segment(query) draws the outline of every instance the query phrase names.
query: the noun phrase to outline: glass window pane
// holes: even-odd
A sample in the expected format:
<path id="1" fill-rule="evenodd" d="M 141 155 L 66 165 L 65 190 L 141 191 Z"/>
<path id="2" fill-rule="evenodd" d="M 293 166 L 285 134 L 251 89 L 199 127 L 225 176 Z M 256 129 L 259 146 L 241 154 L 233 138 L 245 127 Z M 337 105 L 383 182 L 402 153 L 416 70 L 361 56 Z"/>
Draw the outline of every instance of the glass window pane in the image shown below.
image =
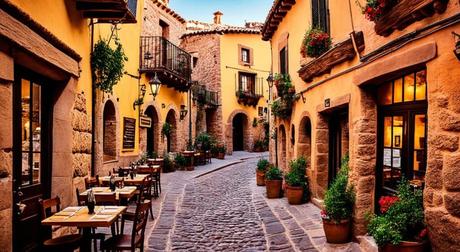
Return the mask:
<path id="1" fill-rule="evenodd" d="M 414 153 L 413 162 L 414 174 L 414 178 L 413 184 L 418 186 L 422 186 L 422 182 L 424 181 L 426 166 L 426 153 L 425 149 L 426 133 L 426 114 L 415 115 L 414 122 Z"/>
<path id="2" fill-rule="evenodd" d="M 384 147 L 391 147 L 392 131 L 392 117 L 385 117 L 384 120 Z"/>
<path id="3" fill-rule="evenodd" d="M 423 70 L 416 73 L 416 100 L 426 100 L 426 70 Z"/>
<path id="4" fill-rule="evenodd" d="M 404 78 L 404 100 L 405 102 L 414 101 L 414 95 L 415 89 L 414 84 L 415 82 L 414 77 L 414 73 L 407 75 Z"/>
<path id="5" fill-rule="evenodd" d="M 29 155 L 30 147 L 31 134 L 30 129 L 31 125 L 30 114 L 30 81 L 22 79 L 21 84 L 21 104 L 22 108 L 21 113 L 22 122 L 21 120 L 22 136 L 22 165 L 21 172 L 22 184 L 26 185 L 30 183 L 30 159 Z"/>
<path id="6" fill-rule="evenodd" d="M 396 79 L 394 82 L 394 103 L 402 102 L 403 101 L 402 98 L 402 79 L 400 78 L 401 79 Z"/>
<path id="7" fill-rule="evenodd" d="M 41 144 L 40 146 L 41 137 L 40 139 L 41 133 L 41 89 L 39 85 L 33 84 L 32 89 L 33 87 L 32 94 L 32 125 L 31 129 L 32 141 L 33 161 L 32 165 L 33 173 L 33 183 L 39 183 L 40 179 L 40 158 Z"/>
<path id="8" fill-rule="evenodd" d="M 392 104 L 392 82 L 390 82 L 380 86 L 378 90 L 378 100 L 379 104 L 383 105 L 387 105 Z"/>
<path id="9" fill-rule="evenodd" d="M 394 116 L 393 119 L 393 148 L 400 148 L 402 147 L 403 139 L 403 124 L 404 126 L 403 117 L 401 116 Z"/>

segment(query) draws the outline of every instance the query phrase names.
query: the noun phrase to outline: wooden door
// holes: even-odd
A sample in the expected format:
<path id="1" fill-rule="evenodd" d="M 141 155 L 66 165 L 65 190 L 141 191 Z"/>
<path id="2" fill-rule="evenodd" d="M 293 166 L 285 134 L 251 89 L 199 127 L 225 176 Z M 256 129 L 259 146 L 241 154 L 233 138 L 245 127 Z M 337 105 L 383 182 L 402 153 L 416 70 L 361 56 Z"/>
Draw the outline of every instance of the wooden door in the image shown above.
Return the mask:
<path id="1" fill-rule="evenodd" d="M 15 71 L 15 81 L 13 89 L 13 162 L 14 166 L 13 171 L 13 242 L 15 251 L 38 251 L 42 239 L 48 235 L 41 231 L 40 218 L 40 214 L 38 200 L 41 198 L 47 198 L 50 196 L 51 184 L 51 145 L 52 105 L 50 97 L 52 96 L 48 89 L 49 82 L 45 79 L 23 70 L 18 66 Z"/>
<path id="2" fill-rule="evenodd" d="M 233 120 L 233 151 L 240 151 L 244 150 L 244 115 L 240 114 L 237 114 Z"/>

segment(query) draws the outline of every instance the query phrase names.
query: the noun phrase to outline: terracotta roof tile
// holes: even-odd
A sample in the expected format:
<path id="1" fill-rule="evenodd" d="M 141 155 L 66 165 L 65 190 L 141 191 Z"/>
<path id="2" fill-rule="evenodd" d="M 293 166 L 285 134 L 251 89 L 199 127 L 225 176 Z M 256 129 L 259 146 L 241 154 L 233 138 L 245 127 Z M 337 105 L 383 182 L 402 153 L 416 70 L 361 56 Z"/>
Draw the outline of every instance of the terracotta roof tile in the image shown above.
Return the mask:
<path id="1" fill-rule="evenodd" d="M 183 36 L 182 34 L 182 38 L 186 37 L 199 35 L 214 34 L 236 34 L 240 33 L 251 34 L 260 34 L 260 29 L 254 28 L 239 27 L 235 26 L 222 25 L 218 25 L 208 24 L 200 22 L 192 21 L 192 22 L 196 24 L 200 24 L 204 26 L 204 29 L 200 29 L 188 28 L 188 30 Z"/>
<path id="2" fill-rule="evenodd" d="M 277 30 L 278 26 L 282 20 L 286 15 L 288 12 L 296 2 L 296 0 L 274 0 L 272 7 L 269 12 L 267 16 L 266 20 L 261 32 L 262 34 L 262 39 L 268 41 L 266 40 L 270 40 L 276 30 Z"/>
<path id="3" fill-rule="evenodd" d="M 167 6 L 162 3 L 161 1 L 157 0 L 152 0 L 153 3 L 157 5 L 157 7 L 158 7 L 164 11 L 168 14 L 169 14 L 183 24 L 186 23 L 186 20 L 183 18 L 177 13 L 171 9 Z"/>

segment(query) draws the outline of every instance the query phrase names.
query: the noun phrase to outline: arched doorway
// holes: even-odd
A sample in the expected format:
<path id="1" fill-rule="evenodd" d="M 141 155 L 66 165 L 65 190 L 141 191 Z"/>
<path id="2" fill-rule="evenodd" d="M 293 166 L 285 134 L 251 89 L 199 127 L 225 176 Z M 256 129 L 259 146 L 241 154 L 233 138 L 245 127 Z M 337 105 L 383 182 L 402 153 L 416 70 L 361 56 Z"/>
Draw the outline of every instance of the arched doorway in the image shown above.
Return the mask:
<path id="1" fill-rule="evenodd" d="M 245 132 L 247 128 L 248 119 L 246 115 L 242 113 L 237 113 L 234 117 L 232 121 L 232 126 L 233 130 L 232 134 L 233 142 L 233 151 L 243 151 L 245 148 L 246 143 L 247 139 L 247 135 L 245 138 Z"/>
<path id="2" fill-rule="evenodd" d="M 286 162 L 287 149 L 286 144 L 286 131 L 284 125 L 280 125 L 279 129 L 278 140 L 279 144 L 280 142 L 280 146 L 279 161 L 279 167 L 285 172 L 287 167 Z"/>
<path id="3" fill-rule="evenodd" d="M 157 139 L 159 135 L 158 116 L 156 111 L 154 107 L 150 106 L 145 110 L 144 114 L 151 119 L 152 123 L 150 128 L 146 128 L 146 151 L 150 157 L 154 153 L 158 153 L 158 141 Z"/>
<path id="4" fill-rule="evenodd" d="M 176 115 L 174 110 L 172 108 L 168 113 L 166 119 L 166 123 L 168 123 L 171 127 L 171 131 L 169 135 L 170 136 L 165 136 L 166 138 L 167 143 L 166 144 L 166 150 L 169 154 L 169 152 L 176 152 L 177 130 Z"/>
<path id="5" fill-rule="evenodd" d="M 307 168 L 311 167 L 310 166 L 311 152 L 311 130 L 312 130 L 310 118 L 306 116 L 305 115 L 300 122 L 299 127 L 299 137 L 297 147 L 297 155 L 305 157 L 307 160 Z"/>
<path id="6" fill-rule="evenodd" d="M 104 106 L 103 115 L 103 162 L 117 159 L 116 158 L 116 129 L 117 127 L 116 122 L 116 118 L 115 107 L 112 101 L 108 100 Z"/>

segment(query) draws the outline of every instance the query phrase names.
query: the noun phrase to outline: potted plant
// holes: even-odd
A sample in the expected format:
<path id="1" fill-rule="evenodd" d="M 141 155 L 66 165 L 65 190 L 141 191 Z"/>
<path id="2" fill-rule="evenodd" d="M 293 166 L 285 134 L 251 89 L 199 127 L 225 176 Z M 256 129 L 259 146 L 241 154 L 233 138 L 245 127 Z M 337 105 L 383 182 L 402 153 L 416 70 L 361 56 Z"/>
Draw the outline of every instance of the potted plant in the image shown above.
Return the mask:
<path id="1" fill-rule="evenodd" d="M 305 34 L 304 39 L 302 44 L 301 53 L 303 57 L 307 57 L 306 56 L 314 58 L 318 57 L 323 54 L 331 48 L 332 41 L 328 33 L 325 32 L 320 29 L 316 28 L 310 28 Z"/>
<path id="2" fill-rule="evenodd" d="M 265 184 L 265 175 L 266 171 L 269 166 L 269 161 L 265 159 L 260 159 L 257 164 L 256 175 L 256 184 L 259 186 L 264 186 Z"/>
<path id="3" fill-rule="evenodd" d="M 337 244 L 351 242 L 351 220 L 355 198 L 354 189 L 348 185 L 348 154 L 342 159 L 341 168 L 336 177 L 326 192 L 324 200 L 324 209 L 321 214 L 323 222 L 323 226 L 327 241 L 329 243 Z"/>
<path id="4" fill-rule="evenodd" d="M 165 173 L 170 172 L 174 172 L 175 170 L 175 166 L 174 162 L 170 159 L 169 155 L 166 154 L 164 155 L 163 164 L 164 162 L 163 166 L 163 170 Z"/>
<path id="5" fill-rule="evenodd" d="M 382 197 L 379 201 L 381 215 L 371 215 L 368 227 L 368 232 L 374 239 L 379 247 L 379 251 L 388 252 L 398 251 L 399 252 L 420 252 L 425 251 L 428 243 L 427 238 L 427 230 L 424 221 L 423 196 L 421 189 L 412 189 L 407 179 L 402 179 L 397 189 L 397 194 L 394 198 L 390 196 Z"/>
<path id="6" fill-rule="evenodd" d="M 223 145 L 219 145 L 217 148 L 218 153 L 217 158 L 219 159 L 223 159 L 221 160 L 225 159 L 226 147 Z"/>
<path id="7" fill-rule="evenodd" d="M 258 139 L 258 140 L 255 141 L 253 151 L 256 152 L 263 152 L 265 149 L 265 144 L 263 140 Z"/>
<path id="8" fill-rule="evenodd" d="M 175 162 L 176 166 L 177 166 L 182 169 L 183 168 L 185 167 L 187 163 L 186 159 L 182 154 L 178 153 L 175 157 Z"/>
<path id="9" fill-rule="evenodd" d="M 275 166 L 271 166 L 265 174 L 265 182 L 266 188 L 267 198 L 280 198 L 281 196 L 281 192 L 283 179 L 283 175 L 281 170 L 277 167 Z"/>
<path id="10" fill-rule="evenodd" d="M 289 204 L 297 205 L 302 203 L 303 198 L 304 194 L 305 176 L 306 170 L 306 162 L 305 158 L 301 157 L 291 161 L 289 165 L 291 170 L 285 175 L 286 189 L 286 193 L 288 200 Z"/>
<path id="11" fill-rule="evenodd" d="M 393 6 L 398 2 L 395 0 L 366 0 L 366 5 L 363 7 L 358 0 L 356 3 L 358 4 L 366 18 L 367 19 L 374 22 L 379 20 L 383 15 L 393 8 Z"/>
<path id="12" fill-rule="evenodd" d="M 170 123 L 166 122 L 165 122 L 162 127 L 161 133 L 163 137 L 169 137 L 172 131 L 173 127 Z"/>

